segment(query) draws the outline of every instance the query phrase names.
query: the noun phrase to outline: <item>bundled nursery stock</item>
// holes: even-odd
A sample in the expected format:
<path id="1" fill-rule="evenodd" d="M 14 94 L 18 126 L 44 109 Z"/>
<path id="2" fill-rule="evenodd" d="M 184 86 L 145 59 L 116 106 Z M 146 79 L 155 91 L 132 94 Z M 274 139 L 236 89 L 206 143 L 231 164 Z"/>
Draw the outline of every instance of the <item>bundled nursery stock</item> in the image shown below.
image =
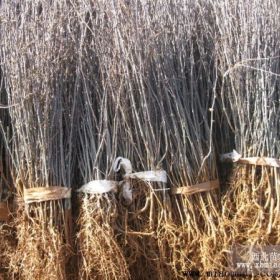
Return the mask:
<path id="1" fill-rule="evenodd" d="M 279 176 L 280 158 L 279 30 L 280 3 L 275 0 L 262 1 L 258 0 L 197 0 L 151 1 L 97 0 L 27 1 L 0 1 L 0 4 L 0 232 L 0 279 L 190 279 L 190 273 L 198 273 L 205 279 L 213 270 L 230 272 L 234 269 L 230 253 L 239 246 L 253 250 L 279 244 L 280 206 Z"/>

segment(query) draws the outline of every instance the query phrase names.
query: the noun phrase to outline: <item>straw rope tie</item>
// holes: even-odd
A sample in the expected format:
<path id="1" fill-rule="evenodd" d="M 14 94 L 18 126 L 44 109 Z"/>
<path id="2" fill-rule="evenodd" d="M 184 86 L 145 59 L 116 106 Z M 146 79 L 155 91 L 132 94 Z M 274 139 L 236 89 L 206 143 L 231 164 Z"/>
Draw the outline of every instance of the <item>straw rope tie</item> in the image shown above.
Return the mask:
<path id="1" fill-rule="evenodd" d="M 36 188 L 24 189 L 24 200 L 25 204 L 28 204 L 36 202 L 41 202 L 54 200 L 58 200 L 62 199 L 71 198 L 71 188 L 57 186 L 53 186 L 51 187 L 40 187 Z"/>
<path id="2" fill-rule="evenodd" d="M 172 194 L 179 194 L 188 195 L 192 195 L 196 193 L 200 193 L 210 191 L 219 188 L 220 184 L 218 179 L 210 181 L 209 181 L 193 185 L 180 187 L 176 188 L 172 188 Z"/>
<path id="3" fill-rule="evenodd" d="M 273 158 L 269 157 L 244 157 L 244 158 L 235 150 L 232 151 L 234 152 L 222 154 L 219 159 L 223 162 L 232 162 L 237 163 L 254 165 L 259 166 L 264 166 L 280 168 L 280 160 L 278 159 Z"/>
<path id="4" fill-rule="evenodd" d="M 132 165 L 130 160 L 126 158 L 121 157 L 117 157 L 113 165 L 113 168 L 114 172 L 119 172 L 121 168 L 123 168 L 125 172 L 124 176 L 123 177 L 124 180 L 120 183 L 122 187 L 122 194 L 125 200 L 130 203 L 132 202 L 132 191 L 129 180 L 132 179 L 137 179 L 146 182 L 159 182 L 166 184 L 167 182 L 167 175 L 166 171 L 162 170 L 152 170 L 133 173 L 132 172 Z M 169 188 L 163 188 L 154 190 L 155 191 L 162 191 L 169 190 Z"/>

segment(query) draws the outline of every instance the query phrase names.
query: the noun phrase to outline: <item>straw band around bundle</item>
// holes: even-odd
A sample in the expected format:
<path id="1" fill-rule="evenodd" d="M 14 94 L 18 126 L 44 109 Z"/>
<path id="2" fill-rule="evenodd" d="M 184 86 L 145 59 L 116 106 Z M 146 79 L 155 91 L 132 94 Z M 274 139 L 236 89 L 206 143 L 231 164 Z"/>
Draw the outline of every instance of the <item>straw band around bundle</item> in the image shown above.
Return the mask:
<path id="1" fill-rule="evenodd" d="M 172 190 L 172 194 L 177 194 L 192 195 L 196 193 L 206 192 L 209 191 L 219 188 L 219 184 L 220 185 L 218 178 L 217 180 L 208 181 L 206 182 L 194 185 L 180 187 L 178 188 L 173 188 Z"/>
<path id="2" fill-rule="evenodd" d="M 9 212 L 8 206 L 7 202 L 0 202 L 0 222 L 4 222 L 8 220 Z"/>
<path id="3" fill-rule="evenodd" d="M 243 158 L 239 153 L 234 150 L 233 151 L 232 153 L 227 153 L 220 156 L 220 160 L 223 162 L 232 162 L 237 163 L 254 165 L 259 166 L 264 166 L 280 168 L 280 160 L 278 159 L 273 158 L 269 157 L 247 157 Z"/>
<path id="4" fill-rule="evenodd" d="M 66 187 L 52 186 L 54 187 L 40 187 L 36 188 L 24 189 L 24 202 L 27 204 L 37 202 L 41 202 L 54 200 L 58 200 L 67 198 L 71 198 L 71 189 Z"/>
<path id="5" fill-rule="evenodd" d="M 113 192 L 117 191 L 118 182 L 114 181 L 106 180 L 93 180 L 88 183 L 83 185 L 82 187 L 77 190 L 77 192 L 87 193 L 90 194 L 100 194 L 107 193 L 113 191 Z"/>

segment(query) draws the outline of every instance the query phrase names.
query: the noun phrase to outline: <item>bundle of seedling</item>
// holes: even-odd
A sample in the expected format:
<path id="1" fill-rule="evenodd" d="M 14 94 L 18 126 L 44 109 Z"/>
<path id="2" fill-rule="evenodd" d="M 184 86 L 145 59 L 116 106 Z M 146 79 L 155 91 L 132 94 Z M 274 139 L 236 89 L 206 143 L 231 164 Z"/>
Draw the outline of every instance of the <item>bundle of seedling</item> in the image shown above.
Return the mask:
<path id="1" fill-rule="evenodd" d="M 9 118 L 7 112 L 6 101 L 6 93 L 4 89 L 3 75 L 0 71 L 0 100 L 1 106 L 3 110 L 0 111 L 0 124 L 1 128 L 0 137 L 0 277 L 9 278 L 8 272 L 9 264 L 9 257 L 15 245 L 14 234 L 14 229 L 12 223 L 12 217 L 11 213 L 13 209 L 12 201 L 13 195 L 13 186 L 12 181 L 10 177 L 10 173 L 9 158 L 5 147 L 5 143 L 3 133 L 7 133 L 9 125 Z"/>
<path id="2" fill-rule="evenodd" d="M 79 168 L 83 185 L 78 189 L 79 197 L 79 210 L 77 241 L 78 247 L 79 273 L 79 279 L 130 279 L 129 273 L 123 252 L 117 241 L 117 221 L 119 217 L 118 196 L 118 184 L 112 169 L 114 161 L 119 150 L 119 129 L 118 106 L 114 104 L 113 93 L 117 98 L 118 93 L 113 92 L 107 76 L 110 75 L 108 62 L 110 53 L 110 41 L 111 37 L 106 26 L 108 21 L 104 19 L 104 14 L 96 11 L 105 11 L 101 1 L 92 1 L 76 2 L 74 8 L 77 14 L 80 25 L 80 35 L 76 40 L 80 42 L 78 52 L 77 76 L 79 77 L 79 106 L 81 115 L 80 119 L 78 153 Z"/>
<path id="3" fill-rule="evenodd" d="M 236 2 L 230 1 L 212 2 L 213 10 L 215 14 L 217 35 L 217 56 L 219 60 L 219 67 L 222 78 L 220 100 L 222 114 L 222 140 L 228 140 L 229 132 L 235 141 L 224 141 L 219 147 L 222 161 L 229 161 L 232 165 L 231 175 L 227 183 L 229 187 L 223 201 L 223 223 L 225 239 L 224 248 L 233 245 L 274 245 L 279 243 L 280 201 L 279 190 L 280 161 L 279 122 L 280 105 L 279 84 L 280 71 L 279 64 L 279 1 L 273 1 L 262 2 L 257 0 L 252 1 L 241 0 Z"/>
<path id="4" fill-rule="evenodd" d="M 5 43 L 1 45 L 1 57 L 8 99 L 9 111 L 11 121 L 12 135 L 6 135 L 6 140 L 11 158 L 12 165 L 11 169 L 13 181 L 16 188 L 18 206 L 19 210 L 17 218 L 17 246 L 10 263 L 10 268 L 14 275 L 20 279 L 66 279 L 66 266 L 71 249 L 71 186 L 73 182 L 74 170 L 75 125 L 75 56 L 73 45 L 72 34 L 75 30 L 75 19 L 70 5 L 65 1 L 22 1 L 18 2 L 7 2 L 1 3 L 1 40 Z"/>
<path id="5" fill-rule="evenodd" d="M 78 12 L 82 29 L 82 41 L 80 65 L 82 96 L 81 107 L 83 111 L 80 133 L 80 150 L 79 155 L 80 169 L 85 185 L 81 187 L 80 191 L 88 194 L 83 194 L 82 209 L 80 214 L 78 240 L 81 257 L 80 272 L 83 277 L 90 277 L 114 279 L 130 277 L 144 279 L 150 276 L 163 278 L 168 276 L 164 267 L 168 261 L 164 256 L 167 246 L 166 241 L 158 237 L 170 216 L 170 204 L 168 192 L 165 185 L 167 179 L 164 170 L 157 174 L 157 169 L 160 165 L 161 151 L 156 145 L 160 145 L 160 135 L 157 135 L 157 123 L 151 128 L 144 132 L 151 119 L 154 108 L 151 101 L 145 102 L 146 97 L 151 99 L 150 92 L 146 93 L 141 83 L 149 82 L 147 77 L 141 78 L 142 71 L 138 75 L 131 67 L 139 67 L 139 63 L 135 61 L 134 50 L 128 50 L 139 40 L 133 34 L 135 29 L 134 24 L 138 24 L 136 16 L 137 4 L 126 4 L 121 1 L 108 2 L 98 1 L 94 3 L 88 1 L 74 7 Z M 147 173 L 139 174 L 131 171 L 150 171 L 149 175 L 162 178 L 147 178 Z M 141 22 L 144 21 L 144 9 L 141 13 Z M 147 61 L 149 70 L 151 61 Z M 137 133 L 140 128 L 141 132 Z"/>
<path id="6" fill-rule="evenodd" d="M 279 230 L 280 195 L 279 190 L 280 173 L 279 78 L 279 5 L 276 0 L 263 2 L 259 0 L 186 1 L 128 1 L 116 0 L 36 1 L 2 1 L 0 5 L 1 67 L 4 79 L 0 86 L 0 114 L 1 122 L 0 157 L 0 219 L 3 212 L 1 208 L 10 197 L 11 187 L 15 187 L 15 215 L 17 249 L 12 252 L 7 251 L 7 227 L 0 226 L 0 249 L 5 251 L 6 260 L 1 257 L 0 269 L 9 266 L 12 277 L 20 279 L 71 279 L 73 265 L 67 265 L 73 252 L 71 225 L 71 187 L 75 187 L 77 202 L 77 230 L 76 234 L 78 279 L 185 279 L 187 271 L 223 269 L 227 266 L 226 252 L 233 244 L 252 245 L 276 244 L 280 241 Z M 214 145 L 223 161 L 232 161 L 221 165 L 227 166 L 226 192 L 220 210 L 219 183 Z"/>
<path id="7" fill-rule="evenodd" d="M 78 221 L 78 235 L 77 235 L 79 266 L 79 275 L 80 279 L 129 279 L 129 274 L 123 253 L 117 241 L 117 235 L 116 226 L 119 213 L 117 197 L 118 183 L 112 175 L 112 165 L 115 152 L 113 147 L 116 147 L 110 137 L 115 127 L 110 121 L 108 114 L 110 110 L 108 102 L 108 95 L 101 93 L 101 97 L 95 90 L 91 93 L 85 90 L 82 96 L 82 100 L 80 104 L 83 109 L 83 114 L 81 120 L 81 127 L 79 131 L 80 146 L 79 157 L 79 165 L 84 183 L 82 187 L 78 189 L 80 200 L 80 211 Z M 98 97 L 102 98 L 97 101 Z"/>
<path id="8" fill-rule="evenodd" d="M 175 233 L 178 238 L 172 258 L 172 264 L 178 277 L 185 277 L 184 272 L 197 269 L 201 271 L 210 269 L 220 240 L 216 236 L 219 218 L 218 212 L 219 206 L 219 200 L 218 193 L 219 185 L 213 141 L 213 126 L 214 118 L 213 113 L 215 106 L 215 94 L 218 76 L 216 72 L 217 62 L 214 51 L 211 29 L 207 20 L 208 6 L 200 6 L 201 2 L 197 1 L 196 3 L 184 3 L 183 8 L 178 2 L 175 9 L 169 5 L 166 13 L 171 15 L 160 23 L 164 28 L 163 43 L 159 44 L 155 53 L 161 54 L 160 67 L 153 67 L 156 71 L 155 75 L 159 98 L 164 106 L 164 123 L 166 127 L 167 135 L 166 163 L 171 185 L 171 192 L 173 196 L 173 209 L 176 214 L 176 222 L 178 226 Z"/>
<path id="9" fill-rule="evenodd" d="M 208 265 L 203 255 L 208 250 L 213 249 L 216 243 L 215 234 L 217 227 L 217 194 L 213 189 L 219 188 L 212 138 L 212 131 L 214 96 L 217 76 L 215 72 L 216 61 L 211 52 L 214 47 L 208 37 L 203 35 L 204 21 L 199 19 L 205 16 L 203 12 L 199 13 L 199 7 L 187 2 L 170 4 L 163 1 L 154 2 L 140 1 L 136 4 L 117 1 L 118 5 L 108 7 L 104 14 L 112 26 L 109 34 L 102 32 L 103 37 L 112 37 L 109 52 L 112 53 L 109 62 L 110 87 L 121 93 L 120 100 L 116 96 L 114 106 L 121 106 L 122 140 L 119 145 L 123 147 L 126 154 L 116 161 L 115 170 L 122 172 L 123 183 L 121 189 L 123 200 L 123 222 L 125 251 L 132 276 L 145 279 L 148 275 L 162 279 L 182 277 L 186 270 Z M 169 176 L 173 194 L 173 208 L 175 215 L 171 215 L 170 189 L 165 178 L 165 170 Z"/>

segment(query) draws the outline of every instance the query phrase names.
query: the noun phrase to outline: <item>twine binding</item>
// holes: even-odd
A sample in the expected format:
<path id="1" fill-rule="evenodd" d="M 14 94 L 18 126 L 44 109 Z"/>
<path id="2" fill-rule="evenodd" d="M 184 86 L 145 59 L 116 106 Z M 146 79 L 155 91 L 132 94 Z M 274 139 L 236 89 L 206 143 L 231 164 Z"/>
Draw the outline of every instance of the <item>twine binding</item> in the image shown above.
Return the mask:
<path id="1" fill-rule="evenodd" d="M 24 189 L 24 196 L 23 196 L 25 205 L 26 204 L 28 204 L 36 202 L 40 202 L 56 200 L 71 198 L 71 188 L 57 186 L 54 186 L 50 187 L 40 187 L 36 188 Z"/>
<path id="2" fill-rule="evenodd" d="M 219 188 L 220 184 L 218 179 L 210 181 L 209 181 L 198 184 L 187 186 L 180 187 L 176 188 L 172 188 L 171 192 L 173 193 L 171 194 L 175 194 L 192 195 L 198 193 L 200 193 L 210 191 Z"/>
<path id="3" fill-rule="evenodd" d="M 280 168 L 280 160 L 278 159 L 273 158 L 269 157 L 244 157 L 244 158 L 235 150 L 232 151 L 234 152 L 223 154 L 220 156 L 220 160 L 223 162 L 233 162 L 237 163 L 253 165 L 260 166 L 264 166 Z"/>

